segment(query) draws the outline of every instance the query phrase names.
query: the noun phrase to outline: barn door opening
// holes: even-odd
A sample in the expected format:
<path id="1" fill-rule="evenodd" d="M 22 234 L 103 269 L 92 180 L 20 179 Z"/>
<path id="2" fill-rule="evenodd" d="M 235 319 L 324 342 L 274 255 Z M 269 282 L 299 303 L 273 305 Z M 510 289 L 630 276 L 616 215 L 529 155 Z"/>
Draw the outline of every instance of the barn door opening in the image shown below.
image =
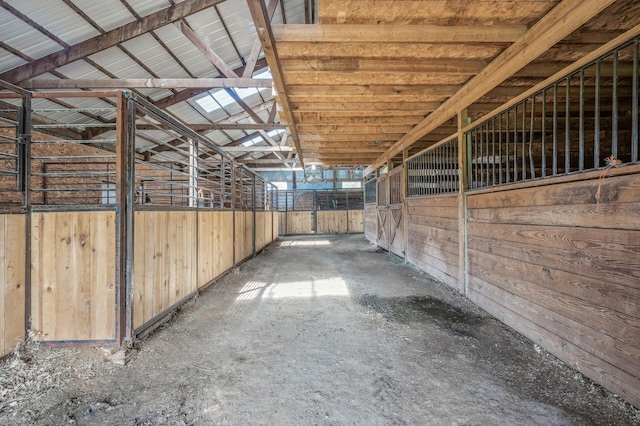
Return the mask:
<path id="1" fill-rule="evenodd" d="M 377 181 L 377 231 L 376 244 L 380 247 L 388 251 L 390 247 L 390 238 L 389 240 L 390 232 L 389 196 L 388 177 L 386 176 L 381 176 Z"/>

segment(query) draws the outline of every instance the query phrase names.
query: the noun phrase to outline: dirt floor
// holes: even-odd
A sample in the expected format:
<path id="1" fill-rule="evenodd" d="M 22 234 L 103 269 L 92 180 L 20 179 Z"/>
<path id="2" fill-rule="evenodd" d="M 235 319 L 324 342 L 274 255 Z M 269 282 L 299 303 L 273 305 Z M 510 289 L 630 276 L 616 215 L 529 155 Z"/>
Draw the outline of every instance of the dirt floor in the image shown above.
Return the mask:
<path id="1" fill-rule="evenodd" d="M 0 378 L 0 424 L 25 425 L 91 424 L 95 425 L 614 425 L 640 424 L 640 413 L 443 286 L 365 241 L 362 235 L 282 239 L 222 279 L 145 340 L 126 367 L 103 361 L 101 349 L 50 350 L 37 345 L 26 347 L 4 364 Z"/>

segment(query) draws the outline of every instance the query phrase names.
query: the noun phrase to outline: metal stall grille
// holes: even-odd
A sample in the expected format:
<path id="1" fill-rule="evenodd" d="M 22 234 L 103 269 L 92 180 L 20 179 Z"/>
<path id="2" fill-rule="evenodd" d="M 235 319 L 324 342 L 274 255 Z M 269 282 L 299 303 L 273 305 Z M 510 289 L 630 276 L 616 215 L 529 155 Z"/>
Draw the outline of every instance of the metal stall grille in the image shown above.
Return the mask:
<path id="1" fill-rule="evenodd" d="M 638 162 L 638 80 L 639 76 L 638 61 L 640 37 L 623 44 L 592 62 L 568 74 L 523 100 L 486 119 L 465 132 L 469 149 L 469 188 L 479 188 L 587 171 L 614 164 Z"/>
<path id="2" fill-rule="evenodd" d="M 408 197 L 412 197 L 439 194 L 455 193 L 459 191 L 458 143 L 458 137 L 452 137 L 411 157 L 406 161 L 408 185 Z"/>

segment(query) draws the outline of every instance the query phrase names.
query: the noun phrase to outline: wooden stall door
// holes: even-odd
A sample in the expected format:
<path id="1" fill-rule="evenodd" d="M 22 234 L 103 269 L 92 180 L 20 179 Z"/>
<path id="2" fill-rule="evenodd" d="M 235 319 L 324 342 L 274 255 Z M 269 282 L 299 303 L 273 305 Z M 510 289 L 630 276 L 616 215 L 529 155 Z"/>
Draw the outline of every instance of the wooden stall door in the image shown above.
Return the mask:
<path id="1" fill-rule="evenodd" d="M 376 244 L 380 247 L 388 251 L 390 248 L 390 221 L 389 205 L 388 176 L 383 176 L 377 179 L 377 195 L 376 199 L 377 203 L 377 229 Z"/>
<path id="2" fill-rule="evenodd" d="M 403 211 L 403 198 L 404 178 L 403 167 L 396 167 L 388 174 L 388 188 L 389 206 L 387 219 L 389 232 L 388 236 L 389 251 L 399 256 L 404 257 L 405 251 L 404 243 L 405 239 L 405 231 Z"/>

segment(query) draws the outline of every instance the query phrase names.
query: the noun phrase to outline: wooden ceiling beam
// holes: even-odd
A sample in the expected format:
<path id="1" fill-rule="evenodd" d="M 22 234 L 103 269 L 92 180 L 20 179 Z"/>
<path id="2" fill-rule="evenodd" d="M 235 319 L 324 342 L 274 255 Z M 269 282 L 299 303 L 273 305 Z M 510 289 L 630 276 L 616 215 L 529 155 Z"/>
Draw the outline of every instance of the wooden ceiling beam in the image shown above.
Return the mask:
<path id="1" fill-rule="evenodd" d="M 368 125 L 394 125 L 405 124 L 415 125 L 421 120 L 419 116 L 402 116 L 380 117 L 333 115 L 325 117 L 324 113 L 294 113 L 300 124 L 329 125 L 357 126 Z"/>
<path id="2" fill-rule="evenodd" d="M 405 133 L 392 133 L 394 134 L 374 133 L 349 134 L 347 139 L 344 134 L 335 133 L 325 134 L 312 133 L 308 134 L 300 133 L 300 138 L 303 143 L 314 141 L 342 141 L 346 140 L 351 141 L 358 141 L 362 140 L 373 141 L 377 140 L 386 141 L 390 140 L 397 141 Z"/>
<path id="3" fill-rule="evenodd" d="M 316 25 L 289 24 L 285 25 L 273 25 L 272 30 L 276 42 L 336 43 L 347 42 L 373 43 L 386 42 L 419 43 L 445 43 L 514 42 L 524 35 L 527 29 L 526 25 L 479 25 L 467 26 L 407 25 L 390 24 L 386 25 L 340 25 L 322 24 Z"/>
<path id="4" fill-rule="evenodd" d="M 284 121 L 291 125 L 290 131 L 299 159 L 300 163 L 304 168 L 304 158 L 295 124 L 295 120 L 292 114 L 285 86 L 285 81 L 279 58 L 275 39 L 270 22 L 267 8 L 262 0 L 249 0 L 247 1 L 258 36 L 261 40 L 266 59 L 269 65 L 273 79 L 273 83 L 278 93 L 277 96 L 283 109 Z"/>
<path id="5" fill-rule="evenodd" d="M 371 59 L 349 58 L 338 58 L 336 59 L 304 59 L 282 60 L 281 62 L 284 72 L 303 71 L 341 72 L 370 71 L 382 72 L 387 71 L 400 72 L 464 74 L 475 74 L 482 70 L 488 63 L 480 60 L 440 60 L 436 59 L 429 61 L 417 61 L 414 59 Z"/>
<path id="6" fill-rule="evenodd" d="M 358 71 L 341 73 L 318 71 L 309 72 L 297 71 L 291 71 L 286 73 L 286 85 L 318 85 L 322 86 L 333 85 L 389 85 L 393 86 L 402 85 L 462 85 L 474 74 L 416 73 L 381 71 Z"/>
<path id="7" fill-rule="evenodd" d="M 51 71 L 70 63 L 88 56 L 174 22 L 219 3 L 224 0 L 194 0 L 186 2 L 181 2 L 146 16 L 139 21 L 134 21 L 100 35 L 84 41 L 63 50 L 57 51 L 26 64 L 0 74 L 0 79 L 14 83 L 20 82 Z"/>
<path id="8" fill-rule="evenodd" d="M 433 111 L 438 108 L 441 104 L 440 102 L 399 102 L 387 103 L 381 102 L 375 103 L 367 102 L 365 98 L 363 101 L 358 103 L 336 102 L 327 103 L 311 102 L 299 102 L 292 105 L 292 112 L 357 112 L 380 111 L 405 111 L 418 112 L 424 115 L 428 112 Z"/>
<path id="9" fill-rule="evenodd" d="M 395 134 L 408 132 L 413 127 L 410 125 L 388 125 L 384 126 L 376 125 L 351 126 L 331 125 L 314 125 L 298 124 L 297 126 L 299 133 L 330 134 L 369 134 L 373 133 L 378 135 L 386 133 L 390 133 Z"/>
<path id="10" fill-rule="evenodd" d="M 411 146 L 414 142 L 452 118 L 459 112 L 496 87 L 574 31 L 614 2 L 616 0 L 563 0 L 520 38 L 491 62 L 485 69 L 470 80 L 461 89 L 398 141 L 394 146 L 373 162 L 365 171 L 365 175 L 370 173 L 394 156 Z"/>
<path id="11" fill-rule="evenodd" d="M 297 97 L 347 97 L 354 96 L 371 97 L 382 96 L 386 97 L 393 96 L 401 96 L 405 97 L 414 96 L 433 96 L 437 97 L 444 96 L 452 96 L 460 87 L 460 85 L 386 85 L 376 85 L 364 84 L 362 85 L 342 85 L 339 89 L 333 85 L 327 85 L 323 86 L 319 85 L 292 85 L 288 86 L 288 93 L 290 98 Z"/>

